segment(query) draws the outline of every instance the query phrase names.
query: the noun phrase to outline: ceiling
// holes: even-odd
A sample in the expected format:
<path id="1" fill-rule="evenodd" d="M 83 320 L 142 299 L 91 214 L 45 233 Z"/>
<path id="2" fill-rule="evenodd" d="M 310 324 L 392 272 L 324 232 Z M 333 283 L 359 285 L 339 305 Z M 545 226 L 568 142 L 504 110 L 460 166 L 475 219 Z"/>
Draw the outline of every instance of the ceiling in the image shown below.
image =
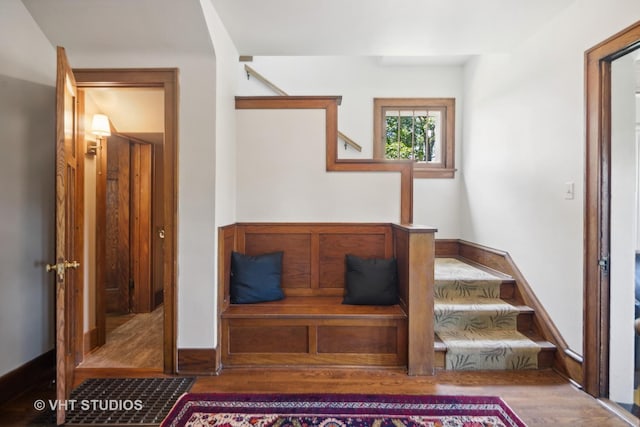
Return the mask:
<path id="1" fill-rule="evenodd" d="M 160 88 L 88 88 L 84 89 L 87 98 L 86 102 L 87 114 L 97 113 L 107 114 L 114 129 L 118 133 L 138 138 L 153 143 L 162 143 L 164 132 L 164 91 Z"/>
<path id="2" fill-rule="evenodd" d="M 53 46 L 63 46 L 69 52 L 170 52 L 212 54 L 213 49 L 199 0 L 21 0 Z"/>
<path id="3" fill-rule="evenodd" d="M 437 56 L 443 59 L 450 56 L 466 56 L 499 52 L 512 48 L 532 34 L 575 0 L 547 0 L 525 1 L 503 0 L 333 0 L 312 1 L 304 0 L 211 0 L 241 55 L 358 55 L 416 57 Z"/>
<path id="4" fill-rule="evenodd" d="M 323 0 L 319 2 L 310 0 L 202 0 L 212 2 L 241 55 L 339 55 L 405 57 L 401 62 L 413 64 L 426 63 L 461 62 L 452 58 L 505 51 L 515 46 L 576 0 L 481 0 Z M 82 51 L 123 52 L 162 51 L 213 54 L 213 49 L 199 0 L 21 0 L 53 45 L 64 46 L 68 52 Z"/>

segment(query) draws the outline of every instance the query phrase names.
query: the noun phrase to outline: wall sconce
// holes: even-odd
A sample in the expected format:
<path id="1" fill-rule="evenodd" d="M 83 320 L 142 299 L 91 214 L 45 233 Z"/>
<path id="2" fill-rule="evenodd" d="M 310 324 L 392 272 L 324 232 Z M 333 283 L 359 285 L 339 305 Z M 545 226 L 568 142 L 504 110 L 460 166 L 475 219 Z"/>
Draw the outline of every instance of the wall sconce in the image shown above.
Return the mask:
<path id="1" fill-rule="evenodd" d="M 94 114 L 93 119 L 92 117 L 91 133 L 97 136 L 96 137 L 97 141 L 88 143 L 86 155 L 96 155 L 98 150 L 101 146 L 101 142 L 103 138 L 111 135 L 109 120 L 107 116 L 103 114 Z"/>

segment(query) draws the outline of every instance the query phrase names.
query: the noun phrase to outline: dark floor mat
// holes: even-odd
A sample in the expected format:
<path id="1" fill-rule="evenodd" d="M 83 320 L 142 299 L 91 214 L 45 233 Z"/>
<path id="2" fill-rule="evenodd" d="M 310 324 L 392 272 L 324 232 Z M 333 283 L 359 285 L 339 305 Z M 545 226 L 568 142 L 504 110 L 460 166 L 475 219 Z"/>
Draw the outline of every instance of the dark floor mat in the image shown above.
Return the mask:
<path id="1" fill-rule="evenodd" d="M 101 425 L 116 426 L 120 425 L 133 426 L 157 426 L 166 416 L 178 398 L 190 389 L 196 379 L 188 376 L 178 378 L 111 378 L 87 379 L 73 391 L 67 405 L 66 426 L 88 425 L 93 426 Z M 46 425 L 55 424 L 55 412 L 49 412 L 36 419 L 31 425 Z"/>

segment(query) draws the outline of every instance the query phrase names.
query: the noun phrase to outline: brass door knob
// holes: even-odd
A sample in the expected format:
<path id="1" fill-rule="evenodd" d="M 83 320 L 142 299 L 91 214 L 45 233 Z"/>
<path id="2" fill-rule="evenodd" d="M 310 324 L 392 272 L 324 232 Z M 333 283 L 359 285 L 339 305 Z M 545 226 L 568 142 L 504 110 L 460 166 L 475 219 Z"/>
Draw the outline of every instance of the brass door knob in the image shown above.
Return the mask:
<path id="1" fill-rule="evenodd" d="M 70 268 L 77 269 L 80 265 L 80 263 L 76 261 L 66 261 L 55 264 L 46 264 L 46 271 L 49 272 L 55 271 L 60 281 L 64 280 L 65 271 Z"/>

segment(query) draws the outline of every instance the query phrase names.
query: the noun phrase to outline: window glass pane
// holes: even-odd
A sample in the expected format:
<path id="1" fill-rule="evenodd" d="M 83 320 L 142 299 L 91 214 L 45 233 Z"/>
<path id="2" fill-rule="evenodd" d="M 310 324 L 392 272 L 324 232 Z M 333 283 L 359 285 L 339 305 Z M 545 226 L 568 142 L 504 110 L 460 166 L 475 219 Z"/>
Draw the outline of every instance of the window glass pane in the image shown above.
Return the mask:
<path id="1" fill-rule="evenodd" d="M 441 118 L 442 116 L 440 111 L 429 112 L 426 128 L 427 138 L 427 152 L 426 161 L 429 163 L 440 163 L 442 160 L 441 146 L 442 148 L 442 122 Z"/>
<path id="2" fill-rule="evenodd" d="M 386 116 L 386 138 L 385 157 L 388 159 L 399 159 L 398 128 L 398 119 L 397 115 L 393 116 Z"/>
<path id="3" fill-rule="evenodd" d="M 415 135 L 414 152 L 414 159 L 419 162 L 423 162 L 426 161 L 426 149 L 425 130 L 426 120 L 427 122 L 426 112 L 422 112 L 425 114 L 417 115 L 415 117 L 415 124 L 414 131 Z"/>
<path id="4" fill-rule="evenodd" d="M 400 120 L 399 128 L 400 144 L 401 142 L 399 155 L 401 159 L 413 159 L 413 117 L 410 115 L 401 115 Z"/>

